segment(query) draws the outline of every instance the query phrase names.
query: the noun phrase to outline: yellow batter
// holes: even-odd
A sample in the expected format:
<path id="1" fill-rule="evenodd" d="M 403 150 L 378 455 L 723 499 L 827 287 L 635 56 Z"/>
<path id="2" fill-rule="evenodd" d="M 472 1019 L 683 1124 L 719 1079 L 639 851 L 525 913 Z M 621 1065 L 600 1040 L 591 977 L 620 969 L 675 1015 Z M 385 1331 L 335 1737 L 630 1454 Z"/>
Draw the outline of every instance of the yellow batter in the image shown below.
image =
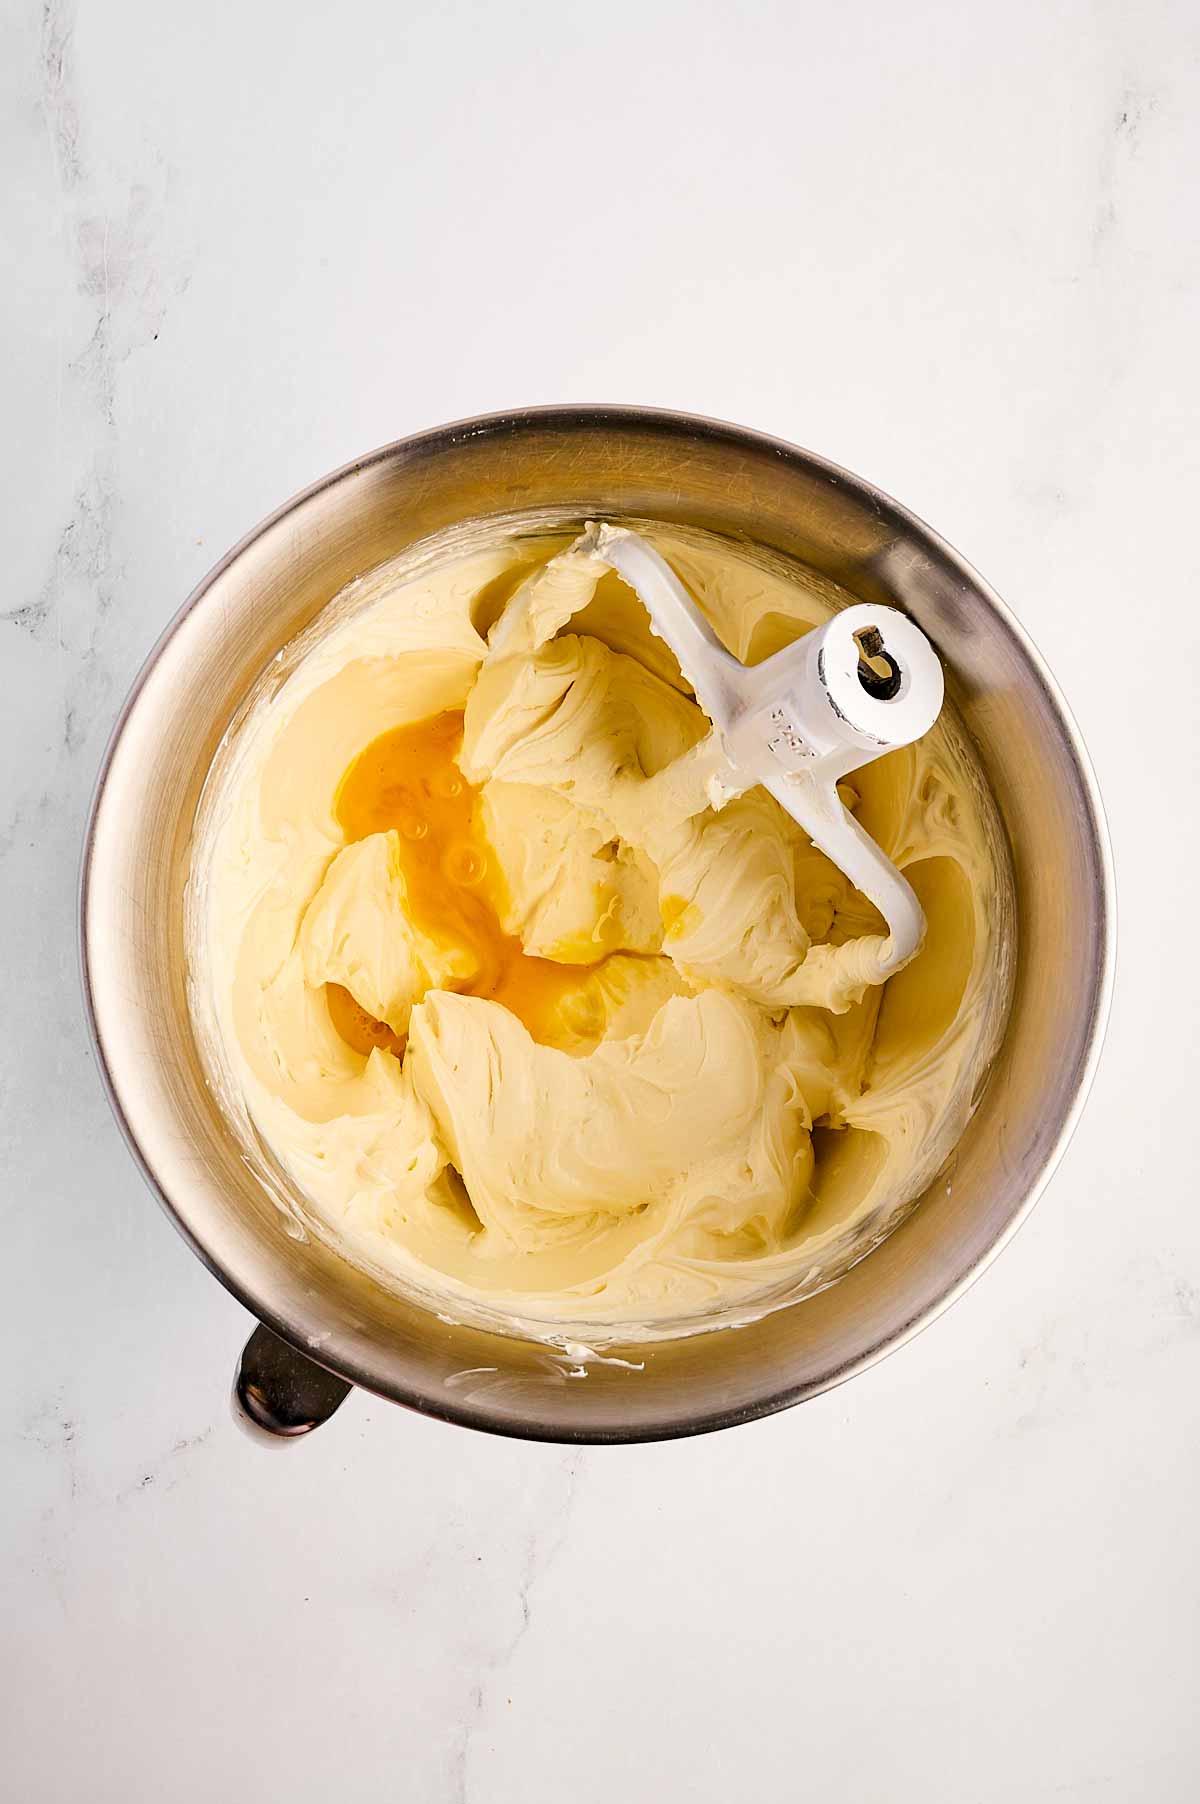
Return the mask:
<path id="1" fill-rule="evenodd" d="M 558 1326 L 632 1337 L 748 1313 L 821 1286 L 875 1241 L 950 1151 L 999 1030 L 1005 1000 L 1007 877 L 995 815 L 965 742 L 948 713 L 926 740 L 856 774 L 844 799 L 914 884 L 930 923 L 925 949 L 879 993 L 861 982 L 858 945 L 883 927 L 871 907 L 762 790 L 691 818 L 656 776 L 703 738 L 709 726 L 633 594 L 591 554 L 566 549 L 572 534 L 522 531 L 483 526 L 355 585 L 264 687 L 210 779 L 190 893 L 193 983 L 200 1037 L 227 1102 L 255 1125 L 298 1190 L 353 1258 L 417 1288 L 440 1307 L 541 1332 Z M 758 662 L 847 599 L 821 580 L 707 536 L 643 525 L 739 658 Z"/>

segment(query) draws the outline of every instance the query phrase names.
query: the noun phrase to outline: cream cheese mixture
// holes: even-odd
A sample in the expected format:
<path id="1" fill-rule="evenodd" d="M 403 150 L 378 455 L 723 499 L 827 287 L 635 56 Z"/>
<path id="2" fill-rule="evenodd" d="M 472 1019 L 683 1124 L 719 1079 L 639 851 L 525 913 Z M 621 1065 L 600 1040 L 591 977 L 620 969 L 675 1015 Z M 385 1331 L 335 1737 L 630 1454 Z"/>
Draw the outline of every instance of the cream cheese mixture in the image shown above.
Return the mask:
<path id="1" fill-rule="evenodd" d="M 584 1325 L 631 1338 L 742 1315 L 821 1287 L 879 1239 L 945 1158 L 962 1128 L 1002 1023 L 1009 961 L 1007 868 L 994 807 L 951 711 L 923 741 L 853 775 L 843 799 L 914 885 L 929 922 L 923 951 L 879 991 L 857 977 L 857 944 L 885 930 L 873 909 L 762 789 L 691 819 L 652 778 L 703 738 L 709 725 L 631 590 L 562 531 L 507 522 L 467 528 L 366 577 L 337 601 L 263 684 L 219 757 L 205 795 L 189 898 L 193 1004 L 209 1068 L 230 1110 L 265 1142 L 313 1223 L 362 1264 L 454 1311 L 533 1330 Z M 850 598 L 816 575 L 708 535 L 638 522 L 683 579 L 729 649 L 757 663 Z"/>

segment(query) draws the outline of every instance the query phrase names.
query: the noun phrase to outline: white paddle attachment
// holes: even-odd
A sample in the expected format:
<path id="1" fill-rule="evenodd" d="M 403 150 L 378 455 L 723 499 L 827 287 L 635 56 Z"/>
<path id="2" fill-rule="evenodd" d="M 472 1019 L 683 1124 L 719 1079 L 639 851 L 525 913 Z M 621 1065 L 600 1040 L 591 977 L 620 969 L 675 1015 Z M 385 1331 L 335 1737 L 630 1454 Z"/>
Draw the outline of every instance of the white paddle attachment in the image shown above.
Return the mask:
<path id="1" fill-rule="evenodd" d="M 705 781 L 697 806 L 716 806 L 761 784 L 883 916 L 888 928 L 870 980 L 880 982 L 908 961 L 920 947 L 926 930 L 923 912 L 911 885 L 843 805 L 836 784 L 856 769 L 921 737 L 936 722 L 944 698 L 942 666 L 925 636 L 904 614 L 885 606 L 853 604 L 762 663 L 746 667 L 725 649 L 668 563 L 643 537 L 627 529 L 597 524 L 585 536 L 589 549 L 620 575 L 644 603 L 654 630 L 670 648 L 715 731 L 687 760 L 704 765 Z M 653 781 L 670 784 L 672 766 Z"/>

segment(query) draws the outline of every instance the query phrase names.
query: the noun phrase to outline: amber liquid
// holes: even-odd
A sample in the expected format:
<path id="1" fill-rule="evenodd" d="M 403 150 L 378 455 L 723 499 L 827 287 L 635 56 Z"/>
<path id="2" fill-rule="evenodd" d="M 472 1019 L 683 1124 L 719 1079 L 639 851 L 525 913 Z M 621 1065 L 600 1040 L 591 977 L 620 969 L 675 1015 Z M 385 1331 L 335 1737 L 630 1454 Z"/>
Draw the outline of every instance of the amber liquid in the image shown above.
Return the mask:
<path id="1" fill-rule="evenodd" d="M 328 982 L 325 986 L 326 1001 L 332 1023 L 343 1040 L 359 1053 L 369 1054 L 376 1046 L 402 1057 L 406 1044 L 406 1036 L 397 1035 L 386 1023 L 378 1020 L 363 1009 L 351 992 L 342 986 Z"/>
<path id="2" fill-rule="evenodd" d="M 393 829 L 397 831 L 410 920 L 430 940 L 458 954 L 465 975 L 448 981 L 444 987 L 500 1002 L 522 1021 L 536 1041 L 555 1045 L 562 1037 L 564 1020 L 573 1016 L 582 1027 L 593 1007 L 588 969 L 526 954 L 518 938 L 503 931 L 500 918 L 508 903 L 503 878 L 482 830 L 478 791 L 465 780 L 456 762 L 462 746 L 463 715 L 449 711 L 426 721 L 386 731 L 367 746 L 346 772 L 335 797 L 335 814 L 348 842 Z M 341 986 L 328 985 L 330 1015 L 341 1036 L 362 1052 L 382 1044 L 399 1053 L 404 1047 L 386 1025 L 374 1021 Z"/>

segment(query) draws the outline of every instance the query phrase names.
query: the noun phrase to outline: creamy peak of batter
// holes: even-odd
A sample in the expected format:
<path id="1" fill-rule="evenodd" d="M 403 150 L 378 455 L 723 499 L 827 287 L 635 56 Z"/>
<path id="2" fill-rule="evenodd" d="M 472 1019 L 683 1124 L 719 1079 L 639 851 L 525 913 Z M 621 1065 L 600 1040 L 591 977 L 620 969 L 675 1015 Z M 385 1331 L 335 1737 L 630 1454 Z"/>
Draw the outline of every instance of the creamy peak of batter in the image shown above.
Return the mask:
<path id="1" fill-rule="evenodd" d="M 659 777 L 706 736 L 708 723 L 633 593 L 572 535 L 510 523 L 477 524 L 375 573 L 338 599 L 259 691 L 209 778 L 188 900 L 192 986 L 202 1045 L 225 1102 L 267 1142 L 315 1221 L 352 1257 L 451 1311 L 534 1334 L 586 1327 L 592 1340 L 637 1338 L 749 1315 L 827 1284 L 886 1231 L 951 1150 L 1002 1024 L 1008 969 L 1008 875 L 995 811 L 966 740 L 949 711 L 925 740 L 855 774 L 843 797 L 915 887 L 929 921 L 922 952 L 880 990 L 858 976 L 856 947 L 883 927 L 874 910 L 763 790 L 695 815 Z M 638 522 L 685 581 L 730 651 L 757 663 L 850 598 L 812 574 L 710 536 Z"/>

